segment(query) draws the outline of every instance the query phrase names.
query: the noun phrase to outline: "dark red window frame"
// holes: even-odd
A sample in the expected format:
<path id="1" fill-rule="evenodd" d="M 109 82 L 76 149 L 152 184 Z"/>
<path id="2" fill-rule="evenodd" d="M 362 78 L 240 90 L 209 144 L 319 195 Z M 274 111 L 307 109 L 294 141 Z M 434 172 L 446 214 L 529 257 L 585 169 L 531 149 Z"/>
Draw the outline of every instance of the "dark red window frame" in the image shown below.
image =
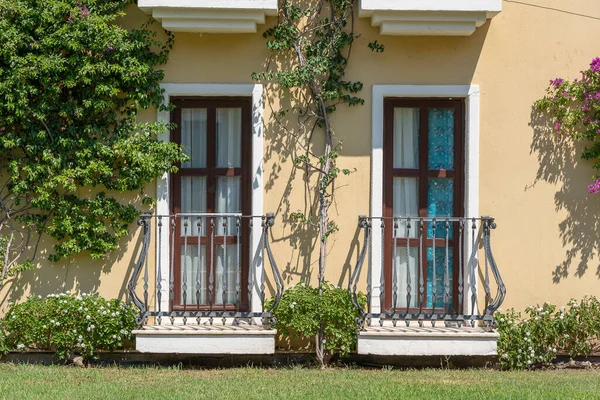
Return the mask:
<path id="1" fill-rule="evenodd" d="M 398 177 L 409 177 L 418 178 L 418 197 L 419 217 L 428 217 L 428 178 L 453 178 L 454 182 L 453 204 L 454 208 L 452 217 L 464 217 L 464 173 L 465 104 L 464 99 L 416 98 L 386 98 L 384 102 L 384 184 L 383 217 L 393 217 L 393 178 Z M 428 169 L 428 125 L 430 108 L 451 108 L 455 110 L 454 127 L 454 170 L 434 170 Z M 394 108 L 419 108 L 419 169 L 394 168 Z M 419 238 L 393 238 L 393 222 L 387 219 L 384 230 L 384 262 L 385 296 L 384 309 L 392 309 L 393 290 L 392 279 L 392 264 L 394 240 L 398 249 L 406 248 L 408 242 L 409 247 L 419 247 Z M 452 298 L 457 300 L 458 292 L 458 277 L 459 269 L 458 242 L 459 233 L 458 224 L 453 224 L 453 239 L 449 239 L 449 245 L 452 249 L 453 255 L 453 277 Z M 421 256 L 423 262 L 420 273 L 423 274 L 425 292 L 420 306 L 422 311 L 431 311 L 426 307 L 427 297 L 427 247 L 433 246 L 435 240 L 436 247 L 445 247 L 445 239 L 432 239 L 423 240 L 423 250 Z M 414 276 L 411 287 L 411 295 L 418 299 L 419 293 L 419 281 Z M 408 312 L 418 312 L 418 308 L 411 308 Z M 423 235 L 427 235 L 427 224 L 425 224 Z M 413 229 L 418 229 L 418 224 L 413 223 Z M 452 301 L 453 307 L 457 306 L 458 301 Z M 439 217 L 442 222 L 444 217 Z"/>
<path id="2" fill-rule="evenodd" d="M 207 180 L 206 185 L 207 192 L 206 207 L 206 213 L 215 213 L 215 197 L 217 177 L 241 176 L 241 213 L 245 216 L 251 215 L 252 209 L 251 197 L 252 163 L 251 157 L 252 117 L 252 100 L 248 97 L 176 97 L 171 99 L 171 103 L 176 106 L 171 113 L 171 121 L 176 124 L 171 140 L 181 145 L 181 110 L 192 108 L 207 108 L 207 161 L 206 168 L 182 168 L 180 163 L 178 172 L 171 175 L 172 188 L 171 193 L 171 213 L 175 215 L 181 212 L 181 178 L 191 176 L 205 176 Z M 216 112 L 216 108 L 242 108 L 242 119 L 241 168 L 216 168 Z M 248 311 L 248 290 L 247 286 L 249 266 L 249 239 L 250 233 L 249 222 L 247 218 L 243 218 L 241 222 L 241 284 L 241 292 L 240 311 Z M 176 218 L 175 232 L 174 263 L 175 284 L 173 310 L 183 310 L 184 306 L 181 300 L 181 261 L 179 249 L 185 242 L 181 226 L 182 222 L 181 218 Z M 211 225 L 207 224 L 204 237 L 187 236 L 187 245 L 206 244 L 206 281 L 208 286 L 213 248 L 210 247 Z M 213 296 L 212 303 L 214 309 L 235 310 L 235 304 L 215 304 L 216 292 L 216 282 L 213 287 Z M 215 231 L 213 246 L 223 245 L 225 236 L 217 236 Z M 237 236 L 227 236 L 226 244 L 231 245 L 237 244 Z M 189 310 L 198 309 L 196 303 L 186 305 L 185 309 Z M 208 303 L 200 306 L 200 310 L 208 310 Z M 195 294 L 195 288 L 193 284 L 191 289 Z"/>

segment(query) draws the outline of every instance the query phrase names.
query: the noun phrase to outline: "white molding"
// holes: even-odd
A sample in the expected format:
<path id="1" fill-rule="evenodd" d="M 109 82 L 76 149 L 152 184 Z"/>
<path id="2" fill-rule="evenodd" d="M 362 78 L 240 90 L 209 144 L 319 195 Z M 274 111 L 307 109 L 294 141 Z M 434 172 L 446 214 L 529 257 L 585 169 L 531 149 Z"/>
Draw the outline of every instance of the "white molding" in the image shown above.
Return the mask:
<path id="1" fill-rule="evenodd" d="M 182 332 L 170 332 L 150 333 L 143 331 L 136 332 L 136 350 L 143 353 L 156 353 L 167 354 L 171 353 L 184 354 L 274 354 L 276 330 L 266 330 L 261 332 L 237 332 L 233 331 L 213 332 L 198 332 L 194 333 Z"/>
<path id="2" fill-rule="evenodd" d="M 143 11 L 159 21 L 165 29 L 176 32 L 219 33 L 252 33 L 257 31 L 257 24 L 265 24 L 265 17 L 277 15 L 277 0 L 138 0 L 138 7 Z"/>
<path id="3" fill-rule="evenodd" d="M 400 1 L 394 0 L 361 0 L 359 6 L 359 16 L 370 18 L 372 26 L 380 27 L 380 35 L 425 36 L 469 36 L 488 19 L 492 18 L 502 11 L 502 0 L 404 0 Z"/>
<path id="4" fill-rule="evenodd" d="M 465 122 L 465 217 L 479 217 L 479 155 L 480 93 L 478 85 L 373 85 L 372 94 L 372 156 L 371 179 L 371 217 L 383 217 L 383 178 L 384 99 L 388 97 L 425 98 L 437 97 L 444 98 L 465 98 Z M 381 230 L 375 226 L 371 233 L 372 247 L 372 291 L 371 312 L 376 313 L 380 312 L 379 298 L 380 294 L 379 278 L 382 272 L 382 243 Z M 467 272 L 467 262 L 470 257 L 464 256 L 465 262 L 463 266 L 466 292 L 465 313 L 472 308 L 469 276 Z M 465 255 L 477 254 L 471 243 L 465 243 Z"/>
<path id="5" fill-rule="evenodd" d="M 414 332 L 379 332 L 366 330 L 358 333 L 357 353 L 365 355 L 398 356 L 492 356 L 497 355 L 497 341 L 499 336 L 497 332 L 465 333 L 446 333 L 433 330 L 418 330 Z"/>
<path id="6" fill-rule="evenodd" d="M 277 0 L 138 0 L 138 7 L 142 8 L 147 7 L 183 8 L 196 8 L 219 9 L 228 9 L 271 10 L 277 10 Z"/>
<path id="7" fill-rule="evenodd" d="M 264 214 L 263 205 L 263 159 L 264 123 L 263 86 L 259 84 L 211 84 L 189 83 L 164 83 L 160 86 L 165 90 L 164 101 L 168 105 L 171 96 L 204 96 L 208 97 L 233 96 L 247 96 L 252 98 L 252 215 L 259 216 Z M 251 312 L 261 312 L 259 286 L 257 282 L 261 282 L 264 271 L 264 265 L 261 236 L 260 221 L 256 220 L 252 232 L 252 260 L 250 273 L 254 273 Z M 169 174 L 165 174 L 157 180 L 157 204 L 156 209 L 157 215 L 170 215 L 170 189 Z M 170 245 L 169 230 L 163 228 L 161 238 L 157 236 L 156 259 L 163 266 L 170 266 Z M 161 310 L 168 310 L 169 302 L 168 297 L 170 272 L 169 268 L 164 268 L 160 271 L 162 289 Z M 157 121 L 161 122 L 170 123 L 170 113 L 166 111 L 158 111 Z M 170 141 L 170 132 L 164 132 L 158 139 L 165 141 Z M 157 276 L 159 276 L 158 265 L 157 261 Z M 165 220 L 163 226 L 167 225 Z M 158 309 L 158 299 L 156 305 Z"/>

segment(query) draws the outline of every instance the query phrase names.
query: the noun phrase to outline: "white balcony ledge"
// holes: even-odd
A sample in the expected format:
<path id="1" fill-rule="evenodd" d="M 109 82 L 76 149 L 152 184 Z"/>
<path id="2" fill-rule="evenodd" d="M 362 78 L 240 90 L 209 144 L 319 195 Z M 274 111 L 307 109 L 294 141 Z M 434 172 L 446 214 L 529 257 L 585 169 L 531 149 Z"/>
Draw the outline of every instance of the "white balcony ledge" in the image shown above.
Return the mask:
<path id="1" fill-rule="evenodd" d="M 159 326 L 146 326 L 133 332 L 136 337 L 136 350 L 143 353 L 167 353 L 190 354 L 274 354 L 276 330 L 261 326 L 253 325 L 244 325 L 238 326 L 226 325 L 161 325 Z"/>
<path id="2" fill-rule="evenodd" d="M 277 15 L 277 0 L 138 0 L 138 7 L 143 11 L 159 21 L 165 29 L 176 32 L 217 33 L 253 33 L 257 31 L 257 25 L 265 22 L 266 16 Z"/>
<path id="3" fill-rule="evenodd" d="M 497 356 L 497 341 L 499 336 L 497 332 L 478 327 L 447 328 L 443 327 L 416 327 L 412 328 L 402 327 L 369 327 L 359 332 L 357 354 L 372 355 L 395 356 Z"/>
<path id="4" fill-rule="evenodd" d="M 469 36 L 489 19 L 501 12 L 502 8 L 502 0 L 368 0 L 360 0 L 359 11 L 359 16 L 370 18 L 372 26 L 380 27 L 380 34 L 385 35 L 412 36 Z"/>

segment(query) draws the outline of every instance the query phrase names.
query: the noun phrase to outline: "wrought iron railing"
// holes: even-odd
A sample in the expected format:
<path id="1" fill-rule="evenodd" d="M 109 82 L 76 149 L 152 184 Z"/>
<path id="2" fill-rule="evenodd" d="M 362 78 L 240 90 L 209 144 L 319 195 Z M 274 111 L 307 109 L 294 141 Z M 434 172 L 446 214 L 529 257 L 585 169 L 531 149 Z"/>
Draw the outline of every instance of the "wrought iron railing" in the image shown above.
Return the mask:
<path id="1" fill-rule="evenodd" d="M 442 322 L 447 326 L 475 326 L 478 320 L 488 327 L 495 325 L 493 314 L 503 302 L 506 290 L 492 252 L 490 240 L 491 230 L 497 227 L 492 217 L 470 218 L 371 217 L 359 216 L 359 227 L 364 233 L 363 246 L 360 250 L 357 265 L 351 276 L 348 288 L 355 306 L 359 309 L 362 316 L 358 321 L 360 327 L 370 326 L 375 318 L 382 326 L 387 319 L 395 326 L 399 322 L 408 325 L 415 320 L 422 327 L 427 320 L 434 326 L 436 322 Z M 366 309 L 360 298 L 359 288 L 366 286 Z M 484 289 L 483 304 L 479 304 L 480 288 Z M 492 279 L 497 288 L 492 295 Z"/>
<path id="2" fill-rule="evenodd" d="M 269 230 L 275 219 L 273 214 L 258 216 L 235 214 L 186 213 L 174 215 L 142 215 L 137 223 L 143 228 L 142 245 L 128 285 L 129 296 L 140 311 L 138 321 L 140 325 L 147 324 L 150 317 L 155 317 L 155 324 L 213 324 L 216 319 L 217 323 L 237 325 L 244 320 L 252 324 L 261 318 L 264 325 L 273 321 L 272 311 L 276 308 L 283 292 L 284 282 L 271 251 L 269 239 Z M 269 262 L 273 285 L 272 300 L 267 300 L 265 296 L 265 281 L 266 263 L 265 254 Z M 153 228 L 155 232 L 156 257 L 152 258 L 149 253 Z"/>

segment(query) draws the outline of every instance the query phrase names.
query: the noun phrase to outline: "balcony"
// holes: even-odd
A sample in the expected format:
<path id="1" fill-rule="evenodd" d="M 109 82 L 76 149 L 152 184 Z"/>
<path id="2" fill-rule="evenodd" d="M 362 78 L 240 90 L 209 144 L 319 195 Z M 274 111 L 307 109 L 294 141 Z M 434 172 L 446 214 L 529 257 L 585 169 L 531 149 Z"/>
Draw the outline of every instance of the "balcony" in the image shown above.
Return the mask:
<path id="1" fill-rule="evenodd" d="M 257 31 L 257 25 L 265 23 L 266 16 L 278 15 L 277 0 L 138 0 L 138 7 L 143 11 L 159 21 L 165 29 L 175 32 L 220 33 L 253 33 Z"/>
<path id="2" fill-rule="evenodd" d="M 411 218 L 405 217 L 389 218 L 360 216 L 359 222 L 364 238 L 357 265 L 351 276 L 349 288 L 354 303 L 361 313 L 358 347 L 358 354 L 415 356 L 496 355 L 496 343 L 498 335 L 494 330 L 495 323 L 493 315 L 503 302 L 506 290 L 491 250 L 491 232 L 496 226 L 493 218 Z M 367 306 L 364 310 L 358 302 L 358 292 L 360 287 L 366 287 Z M 372 234 L 373 230 L 379 230 L 376 240 Z"/>
<path id="3" fill-rule="evenodd" d="M 380 35 L 421 36 L 468 36 L 475 32 L 476 28 L 481 26 L 487 21 L 502 11 L 502 0 L 364 0 L 360 0 L 359 7 L 359 17 L 371 18 L 372 26 L 380 27 Z"/>
<path id="4" fill-rule="evenodd" d="M 130 297 L 140 311 L 138 319 L 141 328 L 135 331 L 137 351 L 152 353 L 221 354 L 274 354 L 276 331 L 270 327 L 272 311 L 277 305 L 283 291 L 283 280 L 272 255 L 269 240 L 269 229 L 274 223 L 274 215 L 256 216 L 236 214 L 207 214 L 196 213 L 159 216 L 143 215 L 138 223 L 143 229 L 142 245 L 128 285 Z M 266 305 L 265 290 L 265 255 L 269 262 L 274 294 L 273 300 Z M 153 238 L 157 246 L 155 257 L 149 252 Z"/>

